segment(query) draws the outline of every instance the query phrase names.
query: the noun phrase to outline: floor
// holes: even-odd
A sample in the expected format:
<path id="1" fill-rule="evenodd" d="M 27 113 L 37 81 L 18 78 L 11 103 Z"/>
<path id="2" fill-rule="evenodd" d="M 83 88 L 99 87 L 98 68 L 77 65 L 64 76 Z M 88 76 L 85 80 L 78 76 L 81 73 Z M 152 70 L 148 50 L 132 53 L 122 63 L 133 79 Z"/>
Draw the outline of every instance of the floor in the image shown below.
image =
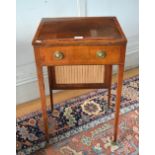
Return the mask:
<path id="1" fill-rule="evenodd" d="M 54 94 L 53 96 L 54 104 L 55 104 L 62 101 L 67 99 L 70 98 L 81 95 L 82 94 L 92 91 L 94 90 L 92 89 L 83 89 L 81 90 L 67 90 L 60 92 Z M 19 117 L 28 113 L 32 112 L 36 110 L 41 109 L 40 99 L 39 99 L 37 100 L 36 100 L 25 103 L 18 105 L 17 104 L 16 111 L 16 116 Z M 124 72 L 124 79 L 127 79 L 128 78 L 136 75 L 139 74 L 139 69 L 137 68 L 133 68 L 135 69 L 128 70 Z M 117 81 L 117 75 L 113 75 L 112 81 L 113 83 Z M 51 105 L 50 104 L 49 96 L 47 96 L 47 106 Z"/>

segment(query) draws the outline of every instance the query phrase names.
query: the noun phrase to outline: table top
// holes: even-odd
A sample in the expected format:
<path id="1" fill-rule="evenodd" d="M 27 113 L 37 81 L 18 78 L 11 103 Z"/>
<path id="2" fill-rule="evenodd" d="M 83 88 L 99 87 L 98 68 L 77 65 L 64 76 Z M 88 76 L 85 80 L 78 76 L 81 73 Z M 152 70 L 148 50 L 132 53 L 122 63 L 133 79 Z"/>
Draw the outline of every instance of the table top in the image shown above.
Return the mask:
<path id="1" fill-rule="evenodd" d="M 34 38 L 32 44 L 36 46 L 51 45 L 51 46 L 58 45 L 96 45 L 117 44 L 123 44 L 127 42 L 127 40 L 124 34 L 116 17 L 74 17 L 70 18 L 43 18 L 41 21 Z"/>

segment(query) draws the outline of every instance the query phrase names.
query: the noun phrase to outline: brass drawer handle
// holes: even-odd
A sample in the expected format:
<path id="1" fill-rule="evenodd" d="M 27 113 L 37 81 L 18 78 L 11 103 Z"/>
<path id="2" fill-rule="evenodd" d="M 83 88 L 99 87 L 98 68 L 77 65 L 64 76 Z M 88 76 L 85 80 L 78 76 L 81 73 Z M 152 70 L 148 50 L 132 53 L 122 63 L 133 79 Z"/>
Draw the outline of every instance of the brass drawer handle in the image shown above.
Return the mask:
<path id="1" fill-rule="evenodd" d="M 57 51 L 54 53 L 54 57 L 58 60 L 60 60 L 64 58 L 64 54 L 62 53 L 63 52 Z"/>
<path id="2" fill-rule="evenodd" d="M 102 50 L 100 50 L 96 52 L 96 56 L 100 58 L 105 58 L 106 56 L 106 52 Z"/>

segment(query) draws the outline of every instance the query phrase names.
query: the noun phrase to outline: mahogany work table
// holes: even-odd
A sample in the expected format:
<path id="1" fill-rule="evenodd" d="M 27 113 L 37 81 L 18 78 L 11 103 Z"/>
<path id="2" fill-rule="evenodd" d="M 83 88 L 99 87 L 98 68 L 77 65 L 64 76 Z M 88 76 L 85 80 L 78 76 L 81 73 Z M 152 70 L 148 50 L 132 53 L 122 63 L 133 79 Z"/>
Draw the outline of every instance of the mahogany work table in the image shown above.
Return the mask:
<path id="1" fill-rule="evenodd" d="M 118 79 L 117 84 L 115 113 L 114 130 L 114 141 L 117 141 L 119 118 L 120 106 L 122 86 L 123 76 L 125 57 L 126 46 L 127 40 L 116 18 L 117 17 L 76 17 L 74 18 L 43 18 L 41 21 L 32 43 L 34 48 L 35 57 L 38 77 L 40 93 L 42 109 L 45 131 L 45 136 L 47 141 L 49 140 L 48 125 L 48 121 L 46 104 L 45 87 L 43 73 L 43 66 L 46 66 L 48 70 L 49 84 L 51 104 L 51 110 L 53 110 L 52 90 L 65 89 L 98 88 L 108 88 L 108 105 L 110 105 L 110 101 L 112 72 L 112 65 L 118 65 Z"/>

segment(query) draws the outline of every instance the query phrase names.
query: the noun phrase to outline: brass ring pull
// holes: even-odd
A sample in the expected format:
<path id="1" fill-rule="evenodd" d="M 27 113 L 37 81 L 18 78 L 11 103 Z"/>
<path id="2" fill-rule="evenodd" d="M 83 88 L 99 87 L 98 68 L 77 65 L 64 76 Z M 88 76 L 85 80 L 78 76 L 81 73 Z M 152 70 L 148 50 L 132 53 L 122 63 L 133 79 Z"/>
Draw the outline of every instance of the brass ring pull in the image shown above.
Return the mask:
<path id="1" fill-rule="evenodd" d="M 96 56 L 100 58 L 105 58 L 106 56 L 106 52 L 102 50 L 100 50 L 96 52 Z"/>
<path id="2" fill-rule="evenodd" d="M 54 57 L 58 60 L 60 60 L 64 58 L 64 54 L 62 53 L 63 52 L 57 51 L 54 53 Z"/>

